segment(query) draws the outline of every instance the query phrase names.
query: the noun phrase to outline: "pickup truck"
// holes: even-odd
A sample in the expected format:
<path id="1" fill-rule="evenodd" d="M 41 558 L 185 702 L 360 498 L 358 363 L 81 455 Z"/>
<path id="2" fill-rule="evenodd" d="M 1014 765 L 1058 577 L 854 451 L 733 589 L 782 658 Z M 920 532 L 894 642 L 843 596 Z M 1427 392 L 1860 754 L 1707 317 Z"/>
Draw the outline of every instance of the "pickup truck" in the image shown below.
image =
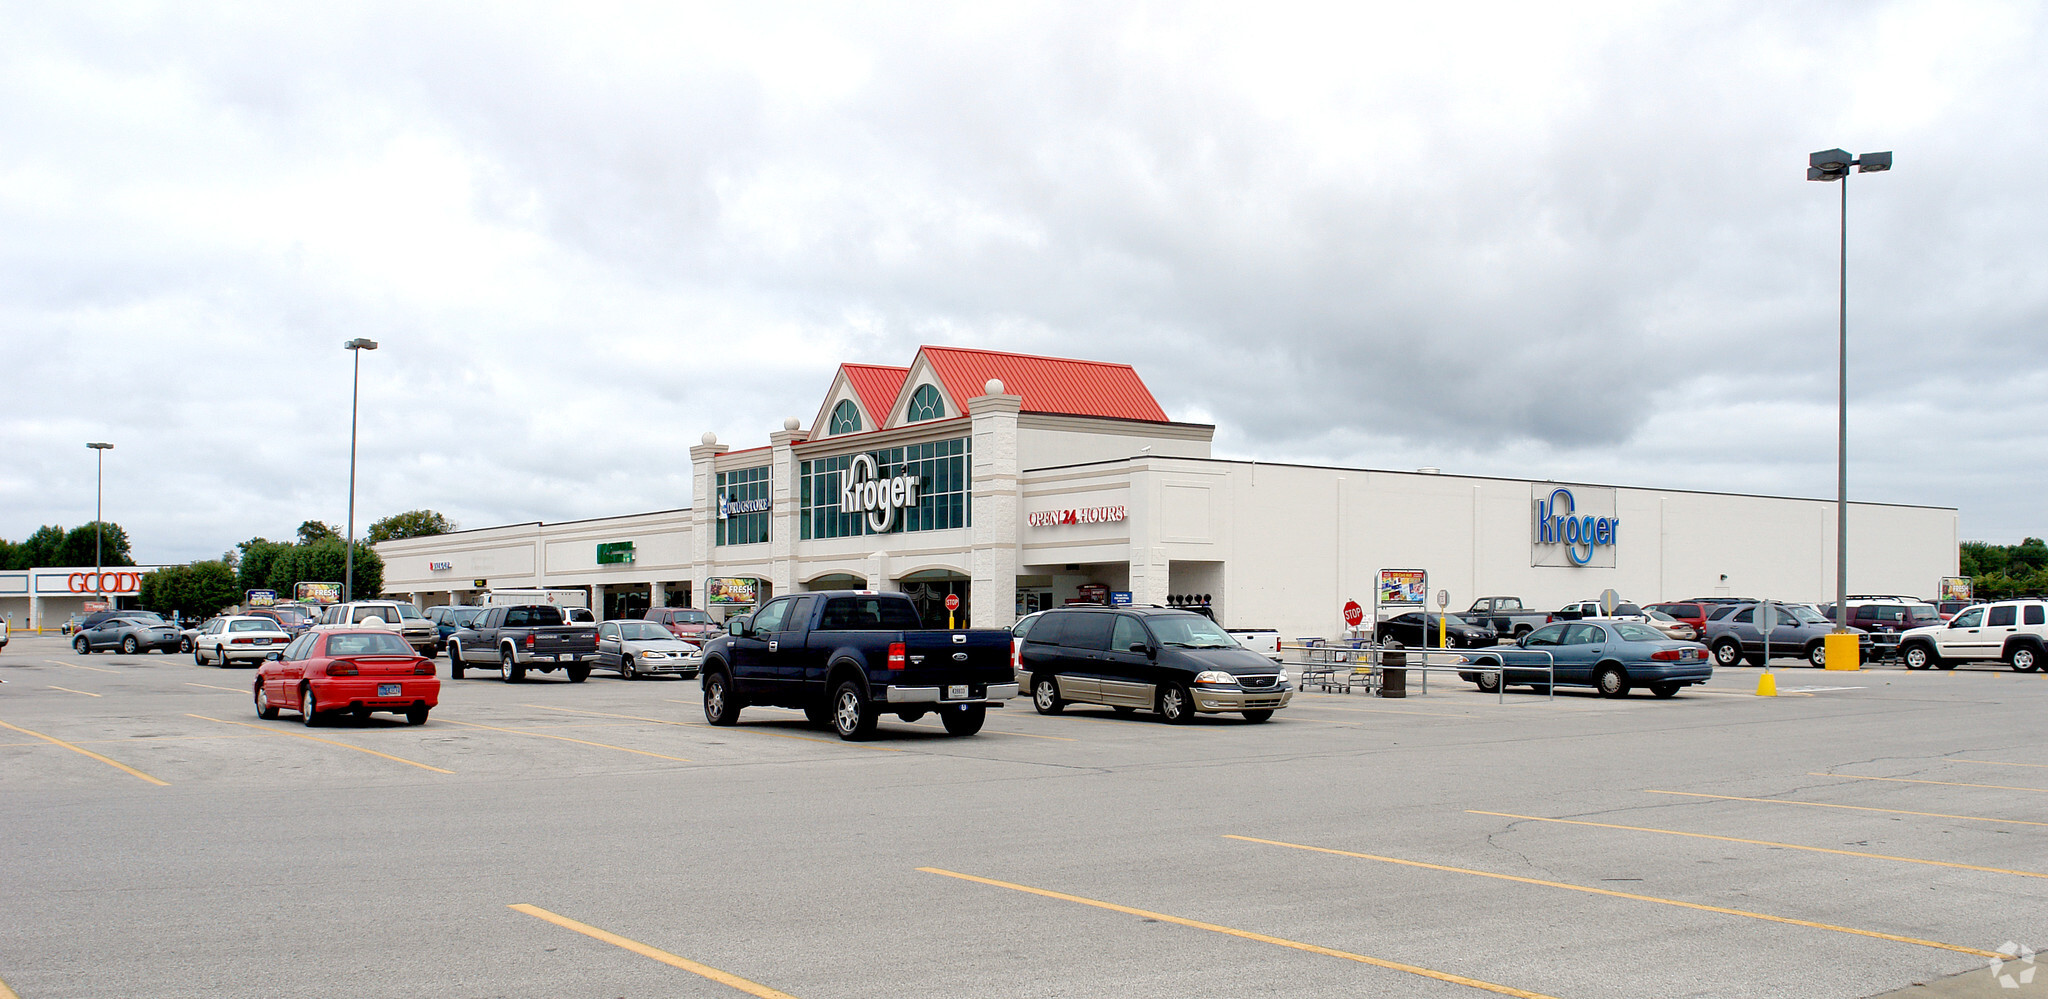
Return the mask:
<path id="1" fill-rule="evenodd" d="M 968 736 L 981 730 L 988 707 L 1000 707 L 1019 692 L 1011 667 L 1011 634 L 1004 630 L 925 630 L 914 602 L 903 594 L 866 591 L 823 591 L 774 598 L 753 614 L 730 620 L 728 633 L 711 641 L 705 650 L 701 681 L 705 717 L 712 726 L 734 725 L 743 707 L 756 704 L 802 709 L 814 725 L 830 725 L 842 740 L 857 741 L 872 736 L 880 714 L 889 710 L 905 721 L 916 721 L 930 711 L 938 713 L 949 735 Z"/>
<path id="2" fill-rule="evenodd" d="M 462 679 L 466 666 L 496 663 L 505 682 L 522 682 L 529 670 L 548 672 L 564 667 L 570 682 L 584 682 L 597 655 L 596 627 L 591 624 L 566 624 L 564 609 L 550 604 L 492 606 L 477 615 L 468 627 L 454 632 L 447 641 L 451 678 Z"/>
<path id="3" fill-rule="evenodd" d="M 1550 616 L 1544 612 L 1525 608 L 1521 598 L 1512 596 L 1479 597 L 1468 610 L 1457 615 L 1471 625 L 1491 629 L 1498 637 L 1517 639 L 1546 623 Z"/>

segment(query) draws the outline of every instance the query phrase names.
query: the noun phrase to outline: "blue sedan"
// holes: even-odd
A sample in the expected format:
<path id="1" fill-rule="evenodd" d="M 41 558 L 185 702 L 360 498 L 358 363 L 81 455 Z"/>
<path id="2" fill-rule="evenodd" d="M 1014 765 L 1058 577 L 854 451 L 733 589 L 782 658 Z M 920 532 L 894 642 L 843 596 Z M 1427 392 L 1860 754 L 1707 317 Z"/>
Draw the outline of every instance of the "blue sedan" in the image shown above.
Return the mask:
<path id="1" fill-rule="evenodd" d="M 1597 619 L 1549 624 L 1534 631 L 1512 645 L 1460 654 L 1460 662 L 1478 666 L 1504 667 L 1507 684 L 1526 684 L 1541 690 L 1545 681 L 1544 672 L 1516 670 L 1515 666 L 1553 664 L 1555 684 L 1592 687 L 1605 697 L 1626 697 L 1633 687 L 1646 686 L 1660 699 L 1675 696 L 1683 687 L 1703 683 L 1712 677 L 1712 661 L 1706 647 L 1694 642 L 1671 640 L 1655 627 L 1635 622 Z M 1504 678 L 1500 672 L 1460 672 L 1460 676 L 1488 692 L 1496 691 Z"/>

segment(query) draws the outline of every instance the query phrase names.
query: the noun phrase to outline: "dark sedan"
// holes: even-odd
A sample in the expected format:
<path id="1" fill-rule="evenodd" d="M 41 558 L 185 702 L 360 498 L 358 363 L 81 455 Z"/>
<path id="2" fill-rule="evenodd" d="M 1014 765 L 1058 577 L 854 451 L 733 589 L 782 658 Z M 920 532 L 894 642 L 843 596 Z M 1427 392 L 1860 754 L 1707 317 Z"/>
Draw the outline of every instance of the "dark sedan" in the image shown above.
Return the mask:
<path id="1" fill-rule="evenodd" d="M 1432 613 L 1408 612 L 1380 622 L 1375 636 L 1381 645 L 1396 643 L 1405 647 L 1441 647 L 1445 637 L 1450 648 L 1481 648 L 1496 645 L 1498 635 L 1491 629 L 1470 624 L 1457 617 Z M 1440 632 L 1446 621 L 1448 628 Z"/>

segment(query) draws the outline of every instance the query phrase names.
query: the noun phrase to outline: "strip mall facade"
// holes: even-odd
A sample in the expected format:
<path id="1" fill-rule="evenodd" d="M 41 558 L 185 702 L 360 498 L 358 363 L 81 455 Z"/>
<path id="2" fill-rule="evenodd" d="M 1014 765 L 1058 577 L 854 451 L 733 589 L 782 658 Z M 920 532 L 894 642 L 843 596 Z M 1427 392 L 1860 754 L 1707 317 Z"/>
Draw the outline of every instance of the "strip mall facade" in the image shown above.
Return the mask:
<path id="1" fill-rule="evenodd" d="M 692 449 L 692 507 L 586 521 L 518 524 L 384 543 L 385 592 L 426 605 L 474 602 L 487 588 L 586 588 L 607 617 L 636 616 L 647 606 L 697 606 L 728 617 L 782 592 L 853 587 L 909 592 L 935 624 L 947 620 L 947 597 L 958 597 L 957 621 L 977 627 L 1006 627 L 1023 613 L 1073 601 L 1205 602 L 1227 627 L 1276 627 L 1289 636 L 1338 634 L 1347 600 L 1370 606 L 1380 569 L 1419 569 L 1461 609 L 1478 595 L 1514 595 L 1541 609 L 1614 591 L 1637 602 L 1729 594 L 1815 602 L 1833 599 L 1835 501 L 1213 459 L 1213 426 L 1171 421 L 1129 365 L 925 346 L 907 367 L 842 364 L 812 421 L 786 420 L 764 446 L 734 450 L 709 433 Z M 1958 512 L 1952 508 L 1851 503 L 1849 567 L 1851 592 L 1929 594 L 1958 568 Z"/>

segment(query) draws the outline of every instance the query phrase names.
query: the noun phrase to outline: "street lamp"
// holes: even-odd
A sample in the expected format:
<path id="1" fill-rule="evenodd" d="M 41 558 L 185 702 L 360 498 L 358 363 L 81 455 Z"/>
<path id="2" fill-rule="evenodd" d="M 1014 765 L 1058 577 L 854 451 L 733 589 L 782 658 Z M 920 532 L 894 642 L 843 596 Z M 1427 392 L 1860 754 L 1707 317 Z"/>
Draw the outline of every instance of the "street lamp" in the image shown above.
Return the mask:
<path id="1" fill-rule="evenodd" d="M 348 517 L 345 556 L 345 572 L 343 602 L 352 601 L 353 567 L 353 538 L 356 471 L 357 420 L 361 350 L 377 350 L 378 342 L 365 338 L 356 338 L 346 341 L 344 345 L 354 356 L 354 376 L 352 382 Z"/>
<path id="2" fill-rule="evenodd" d="M 115 447 L 111 443 L 97 442 L 88 442 L 86 446 L 96 451 L 97 471 L 96 476 L 95 549 L 95 569 L 94 578 L 95 594 L 99 602 L 104 603 L 105 599 L 102 583 L 103 573 L 102 561 L 103 507 L 103 485 L 104 451 Z"/>
<path id="3" fill-rule="evenodd" d="M 1838 333 L 1838 508 L 1836 634 L 1847 635 L 1847 584 L 1846 551 L 1848 536 L 1846 509 L 1846 448 L 1847 426 L 1846 390 L 1847 349 L 1846 332 L 1846 230 L 1847 180 L 1852 166 L 1863 173 L 1888 171 L 1893 163 L 1891 151 L 1867 153 L 1855 158 L 1839 148 L 1809 154 L 1808 181 L 1841 182 Z M 1854 649 L 1850 642 L 1828 643 Z M 1835 658 L 1831 648 L 1829 659 Z"/>

